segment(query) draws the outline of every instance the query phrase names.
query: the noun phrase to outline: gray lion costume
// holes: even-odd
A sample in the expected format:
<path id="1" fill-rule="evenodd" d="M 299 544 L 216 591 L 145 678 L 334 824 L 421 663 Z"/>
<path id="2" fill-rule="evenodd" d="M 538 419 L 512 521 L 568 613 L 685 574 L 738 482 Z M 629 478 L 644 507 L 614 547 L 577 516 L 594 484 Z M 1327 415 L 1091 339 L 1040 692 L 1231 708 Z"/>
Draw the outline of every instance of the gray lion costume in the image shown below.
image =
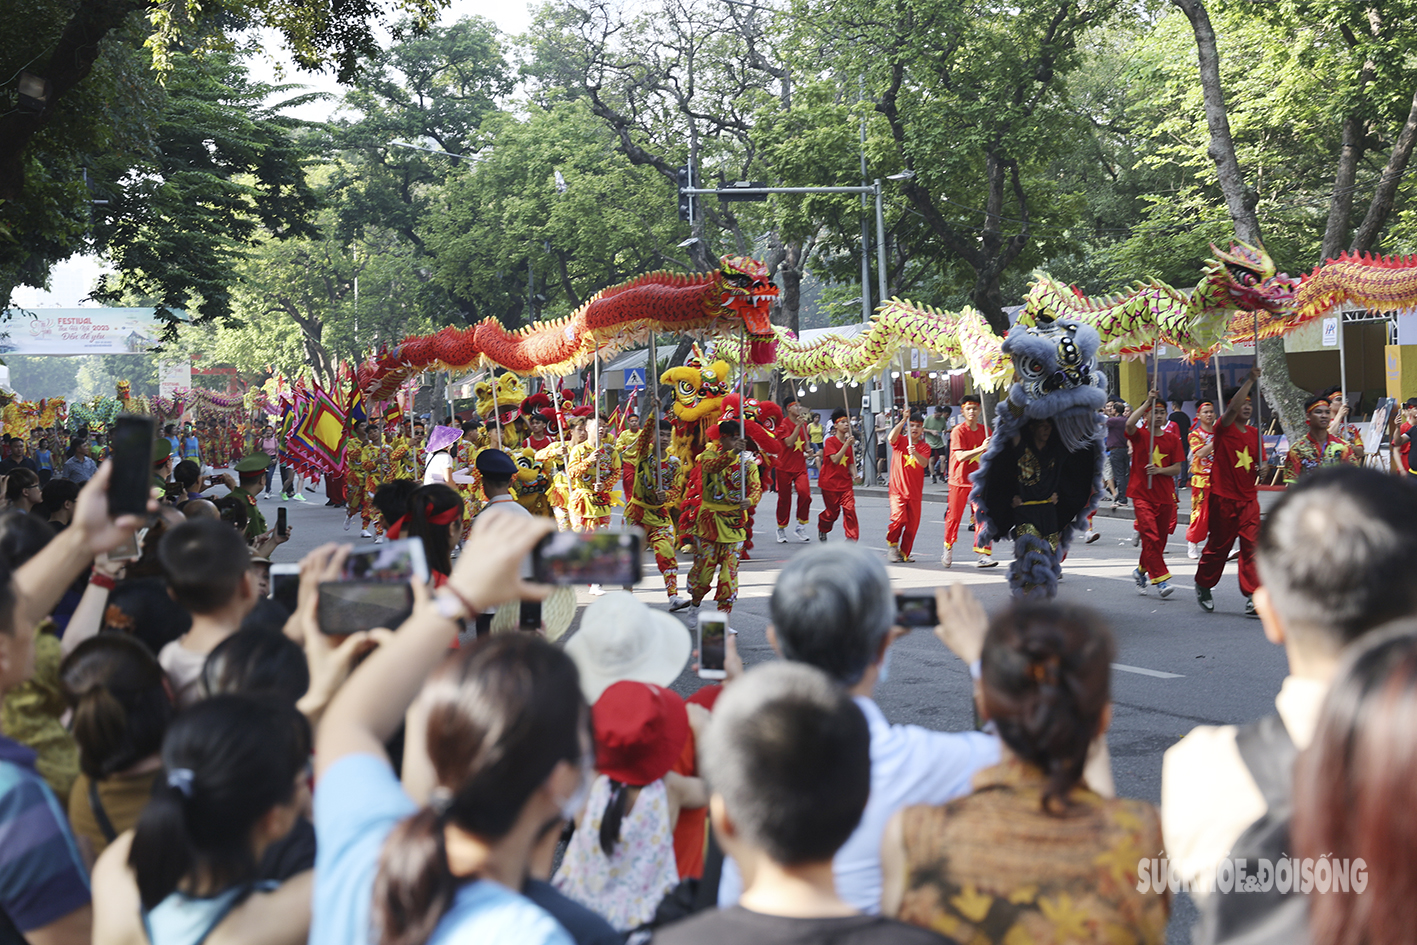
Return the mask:
<path id="1" fill-rule="evenodd" d="M 1016 558 L 1008 571 L 1013 595 L 1025 598 L 1050 598 L 1055 595 L 1063 558 L 1075 533 L 1087 530 L 1089 515 L 1097 508 L 1103 489 L 1103 422 L 1099 412 L 1106 400 L 1103 378 L 1096 372 L 1096 353 L 1101 340 L 1094 328 L 1071 320 L 1050 320 L 1031 326 L 1014 326 L 1001 346 L 1012 361 L 1016 374 L 1005 401 L 998 406 L 990 444 L 973 476 L 971 496 L 982 540 L 997 540 L 1013 534 Z"/>

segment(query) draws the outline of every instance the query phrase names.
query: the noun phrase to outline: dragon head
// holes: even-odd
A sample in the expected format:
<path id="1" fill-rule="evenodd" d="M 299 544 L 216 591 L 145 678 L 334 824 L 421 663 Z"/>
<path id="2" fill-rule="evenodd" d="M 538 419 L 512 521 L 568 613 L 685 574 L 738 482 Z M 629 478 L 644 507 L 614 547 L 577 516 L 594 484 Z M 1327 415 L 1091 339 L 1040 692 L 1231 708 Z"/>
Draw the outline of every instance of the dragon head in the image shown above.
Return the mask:
<path id="1" fill-rule="evenodd" d="M 770 305 L 780 292 L 763 262 L 744 256 L 726 256 L 721 258 L 721 268 L 718 274 L 722 306 L 731 310 L 741 317 L 749 334 L 759 336 L 773 336 L 774 332 L 769 319 Z"/>
<path id="2" fill-rule="evenodd" d="M 1264 249 L 1241 242 L 1233 243 L 1228 252 L 1219 250 L 1213 243 L 1211 248 L 1214 258 L 1207 263 L 1207 275 L 1219 280 L 1224 290 L 1234 299 L 1236 309 L 1247 310 L 1284 311 L 1292 308 L 1298 283 L 1286 274 L 1277 272 L 1275 264 Z"/>
<path id="3" fill-rule="evenodd" d="M 495 413 L 500 416 L 502 424 L 508 424 L 514 421 L 520 413 L 520 404 L 527 397 L 524 383 L 515 374 L 507 373 L 496 379 L 495 384 L 485 381 L 478 382 L 474 387 L 477 413 L 486 421 L 492 421 Z"/>

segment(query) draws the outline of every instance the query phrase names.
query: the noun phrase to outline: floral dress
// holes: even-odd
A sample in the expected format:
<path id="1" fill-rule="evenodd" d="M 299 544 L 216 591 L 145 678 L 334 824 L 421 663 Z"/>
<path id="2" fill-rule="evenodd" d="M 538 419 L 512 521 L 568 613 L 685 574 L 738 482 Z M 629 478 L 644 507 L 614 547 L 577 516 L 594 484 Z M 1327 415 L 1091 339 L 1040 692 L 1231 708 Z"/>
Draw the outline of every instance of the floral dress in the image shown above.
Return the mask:
<path id="1" fill-rule="evenodd" d="M 1105 942 L 1120 945 L 1160 945 L 1165 938 L 1170 896 L 1139 891 L 1138 867 L 1143 857 L 1153 857 L 1163 848 L 1159 819 L 1151 805 L 1139 800 L 1103 798 L 1079 785 L 1068 795 L 1068 807 L 1056 815 L 1041 811 L 1046 778 L 1040 769 L 1012 759 L 977 773 L 973 781 L 974 793 L 939 807 L 907 807 L 901 823 L 905 852 L 905 886 L 898 919 L 936 931 L 957 941 L 1006 945 L 1062 945 L 1079 942 Z"/>
<path id="2" fill-rule="evenodd" d="M 611 781 L 606 775 L 599 775 L 592 787 L 585 813 L 570 842 L 553 883 L 560 892 L 603 916 L 615 929 L 626 932 L 647 923 L 666 894 L 679 882 L 666 787 L 662 778 L 642 787 L 633 807 L 622 820 L 620 838 L 611 856 L 606 856 L 599 842 L 601 819 L 611 797 Z"/>

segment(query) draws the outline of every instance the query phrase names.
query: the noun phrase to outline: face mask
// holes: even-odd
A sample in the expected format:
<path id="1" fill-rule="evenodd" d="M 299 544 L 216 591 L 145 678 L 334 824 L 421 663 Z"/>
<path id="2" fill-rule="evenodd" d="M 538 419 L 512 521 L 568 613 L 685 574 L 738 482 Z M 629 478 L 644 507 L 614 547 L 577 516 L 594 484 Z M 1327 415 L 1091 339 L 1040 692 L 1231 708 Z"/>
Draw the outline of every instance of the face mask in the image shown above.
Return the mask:
<path id="1" fill-rule="evenodd" d="M 884 684 L 889 678 L 889 674 L 892 651 L 888 648 L 881 662 L 878 674 L 878 684 Z"/>
<path id="2" fill-rule="evenodd" d="M 561 804 L 561 817 L 566 820 L 574 820 L 580 813 L 587 802 L 591 787 L 595 778 L 595 771 L 593 765 L 593 757 L 587 752 L 582 754 L 580 761 L 580 782 L 575 792 Z"/>

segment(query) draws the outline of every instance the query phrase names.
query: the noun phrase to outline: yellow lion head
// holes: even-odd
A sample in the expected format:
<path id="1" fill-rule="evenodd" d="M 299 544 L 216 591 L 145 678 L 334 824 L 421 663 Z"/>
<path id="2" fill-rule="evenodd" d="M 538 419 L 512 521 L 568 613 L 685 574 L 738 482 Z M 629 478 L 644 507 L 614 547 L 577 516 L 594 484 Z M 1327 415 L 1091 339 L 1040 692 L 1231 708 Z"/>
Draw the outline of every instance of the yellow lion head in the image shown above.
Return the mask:
<path id="1" fill-rule="evenodd" d="M 503 424 L 511 423 L 518 415 L 521 402 L 527 397 L 525 386 L 521 379 L 514 374 L 506 373 L 497 378 L 495 384 L 487 381 L 478 382 L 474 387 L 477 413 L 486 421 L 492 421 L 494 410 L 500 415 Z"/>
<path id="2" fill-rule="evenodd" d="M 696 343 L 683 366 L 670 368 L 661 375 L 660 382 L 672 386 L 675 395 L 674 412 L 680 420 L 688 422 L 696 421 L 715 414 L 728 390 L 730 371 L 728 364 L 721 359 L 705 365 L 705 357 Z"/>

